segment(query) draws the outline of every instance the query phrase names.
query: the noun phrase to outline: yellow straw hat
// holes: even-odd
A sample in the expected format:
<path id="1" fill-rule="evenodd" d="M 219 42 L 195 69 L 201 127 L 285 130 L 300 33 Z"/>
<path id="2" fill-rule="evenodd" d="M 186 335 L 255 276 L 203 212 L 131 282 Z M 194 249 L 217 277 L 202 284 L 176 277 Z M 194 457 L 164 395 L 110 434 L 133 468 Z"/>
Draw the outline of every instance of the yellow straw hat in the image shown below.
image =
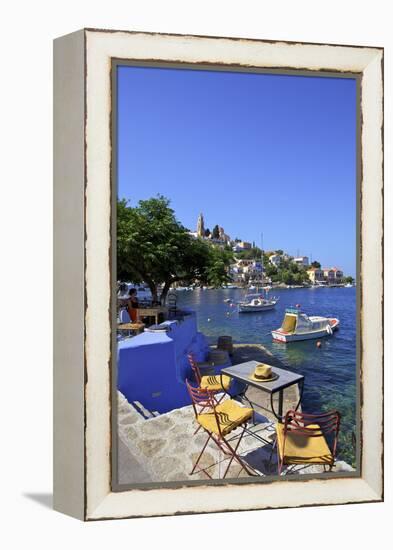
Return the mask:
<path id="1" fill-rule="evenodd" d="M 278 378 L 278 374 L 274 373 L 271 366 L 261 363 L 256 366 L 254 372 L 248 377 L 251 379 L 258 382 L 266 382 L 275 380 Z"/>

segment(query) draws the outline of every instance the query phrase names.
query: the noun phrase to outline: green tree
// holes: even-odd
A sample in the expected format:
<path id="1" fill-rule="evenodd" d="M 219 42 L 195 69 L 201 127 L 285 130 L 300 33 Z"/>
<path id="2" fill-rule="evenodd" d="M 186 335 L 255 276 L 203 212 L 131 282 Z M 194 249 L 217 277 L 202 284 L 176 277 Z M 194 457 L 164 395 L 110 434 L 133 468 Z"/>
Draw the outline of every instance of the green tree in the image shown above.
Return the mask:
<path id="1" fill-rule="evenodd" d="M 144 281 L 151 290 L 153 300 L 164 302 L 170 286 L 176 282 L 219 285 L 229 280 L 228 268 L 233 256 L 227 251 L 216 249 L 201 239 L 194 239 L 176 218 L 174 211 L 170 208 L 168 199 L 159 195 L 158 197 L 140 201 L 136 207 L 129 206 L 125 200 L 118 201 L 117 212 L 117 276 L 119 280 L 130 280 L 136 283 Z M 161 296 L 158 297 L 158 285 L 163 285 Z"/>
<path id="2" fill-rule="evenodd" d="M 236 253 L 236 257 L 240 259 L 251 259 L 260 260 L 262 256 L 262 252 L 260 248 L 258 247 L 242 250 Z"/>
<path id="3" fill-rule="evenodd" d="M 287 269 L 285 269 L 281 271 L 281 281 L 286 284 L 289 285 L 293 283 L 293 276 L 291 272 Z"/>
<path id="4" fill-rule="evenodd" d="M 208 228 L 206 228 L 205 233 L 205 237 L 209 237 L 211 234 L 210 229 Z"/>
<path id="5" fill-rule="evenodd" d="M 320 269 L 321 268 L 321 264 L 317 261 L 313 261 L 311 264 L 311 267 L 313 267 L 317 269 Z"/>
<path id="6" fill-rule="evenodd" d="M 217 225 L 215 225 L 212 232 L 212 238 L 215 239 L 219 239 L 219 226 Z"/>
<path id="7" fill-rule="evenodd" d="M 278 274 L 278 270 L 274 265 L 269 262 L 265 264 L 265 273 L 268 277 L 272 277 Z"/>
<path id="8" fill-rule="evenodd" d="M 251 249 L 245 249 L 247 250 L 242 250 L 236 253 L 236 257 L 239 259 L 253 259 L 253 254 Z"/>
<path id="9" fill-rule="evenodd" d="M 231 281 L 228 269 L 233 260 L 233 255 L 231 251 L 226 249 L 221 249 L 221 248 L 212 246 L 210 248 L 208 261 L 205 270 L 205 280 L 209 286 L 220 287 L 223 283 L 227 283 Z"/>

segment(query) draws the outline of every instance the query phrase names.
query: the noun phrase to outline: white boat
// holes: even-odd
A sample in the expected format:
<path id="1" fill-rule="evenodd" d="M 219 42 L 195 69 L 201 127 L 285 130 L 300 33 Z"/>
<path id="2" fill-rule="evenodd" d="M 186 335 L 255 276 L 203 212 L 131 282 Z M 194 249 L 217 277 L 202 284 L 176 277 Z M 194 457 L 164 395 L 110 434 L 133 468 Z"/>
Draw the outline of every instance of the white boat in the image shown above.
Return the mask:
<path id="1" fill-rule="evenodd" d="M 272 336 L 274 341 L 287 343 L 289 342 L 319 338 L 332 335 L 334 330 L 338 328 L 340 321 L 336 318 L 330 318 L 319 316 L 310 316 L 310 317 L 297 308 L 288 308 L 285 312 L 285 316 L 282 325 L 279 329 L 272 331 Z"/>
<path id="2" fill-rule="evenodd" d="M 354 286 L 350 283 L 348 283 L 344 285 L 346 286 L 344 287 L 348 288 L 352 288 Z"/>
<path id="3" fill-rule="evenodd" d="M 267 311 L 273 309 L 276 305 L 278 301 L 278 298 L 273 298 L 271 299 L 265 298 L 259 294 L 250 294 L 245 297 L 245 300 L 238 303 L 239 313 L 245 313 Z"/>
<path id="4" fill-rule="evenodd" d="M 273 310 L 279 300 L 280 299 L 276 297 L 268 298 L 266 294 L 271 288 L 268 284 L 262 287 L 262 291 L 265 291 L 265 296 L 263 293 L 255 294 L 250 294 L 246 295 L 243 301 L 239 302 L 238 307 L 239 313 L 261 312 L 266 311 Z M 263 265 L 263 236 L 261 233 L 261 252 L 262 284 L 263 282 L 263 274 L 264 270 Z M 258 287 L 252 284 L 248 288 L 248 290 L 258 290 Z"/>

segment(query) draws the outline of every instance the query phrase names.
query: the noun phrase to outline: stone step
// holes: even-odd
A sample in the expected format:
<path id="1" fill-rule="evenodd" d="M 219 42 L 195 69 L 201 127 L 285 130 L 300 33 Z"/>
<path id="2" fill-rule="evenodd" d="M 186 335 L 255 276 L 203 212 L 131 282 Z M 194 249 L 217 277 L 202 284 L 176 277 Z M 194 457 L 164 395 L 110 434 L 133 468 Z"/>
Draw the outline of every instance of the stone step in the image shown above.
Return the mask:
<path id="1" fill-rule="evenodd" d="M 160 415 L 157 411 L 151 411 L 149 410 L 145 407 L 138 401 L 133 401 L 132 404 L 134 407 L 146 420 L 154 418 Z"/>

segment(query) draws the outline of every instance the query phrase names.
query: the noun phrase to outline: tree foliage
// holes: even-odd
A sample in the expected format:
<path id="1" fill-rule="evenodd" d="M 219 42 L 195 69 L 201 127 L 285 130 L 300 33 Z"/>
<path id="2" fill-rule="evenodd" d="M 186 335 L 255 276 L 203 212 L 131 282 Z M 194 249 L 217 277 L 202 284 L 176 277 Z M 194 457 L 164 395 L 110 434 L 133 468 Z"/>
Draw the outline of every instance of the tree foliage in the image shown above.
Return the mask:
<path id="1" fill-rule="evenodd" d="M 258 247 L 254 247 L 252 248 L 243 250 L 236 252 L 236 257 L 239 259 L 251 259 L 260 260 L 262 257 L 262 252 L 260 248 Z"/>
<path id="2" fill-rule="evenodd" d="M 215 225 L 212 231 L 212 238 L 215 239 L 219 239 L 220 234 L 219 230 L 219 226 L 217 225 Z"/>
<path id="3" fill-rule="evenodd" d="M 174 212 L 170 207 L 169 200 L 160 195 L 155 198 L 140 201 L 136 207 L 129 206 L 125 200 L 118 201 L 117 210 L 117 275 L 119 280 L 130 280 L 136 283 L 143 281 L 148 285 L 152 293 L 153 301 L 164 301 L 171 285 L 177 282 L 188 284 L 198 283 L 218 286 L 229 280 L 227 270 L 232 258 L 228 251 L 213 247 L 202 239 L 196 239 L 192 237 L 184 226 L 177 220 Z M 161 296 L 157 297 L 159 285 L 163 285 Z"/>

